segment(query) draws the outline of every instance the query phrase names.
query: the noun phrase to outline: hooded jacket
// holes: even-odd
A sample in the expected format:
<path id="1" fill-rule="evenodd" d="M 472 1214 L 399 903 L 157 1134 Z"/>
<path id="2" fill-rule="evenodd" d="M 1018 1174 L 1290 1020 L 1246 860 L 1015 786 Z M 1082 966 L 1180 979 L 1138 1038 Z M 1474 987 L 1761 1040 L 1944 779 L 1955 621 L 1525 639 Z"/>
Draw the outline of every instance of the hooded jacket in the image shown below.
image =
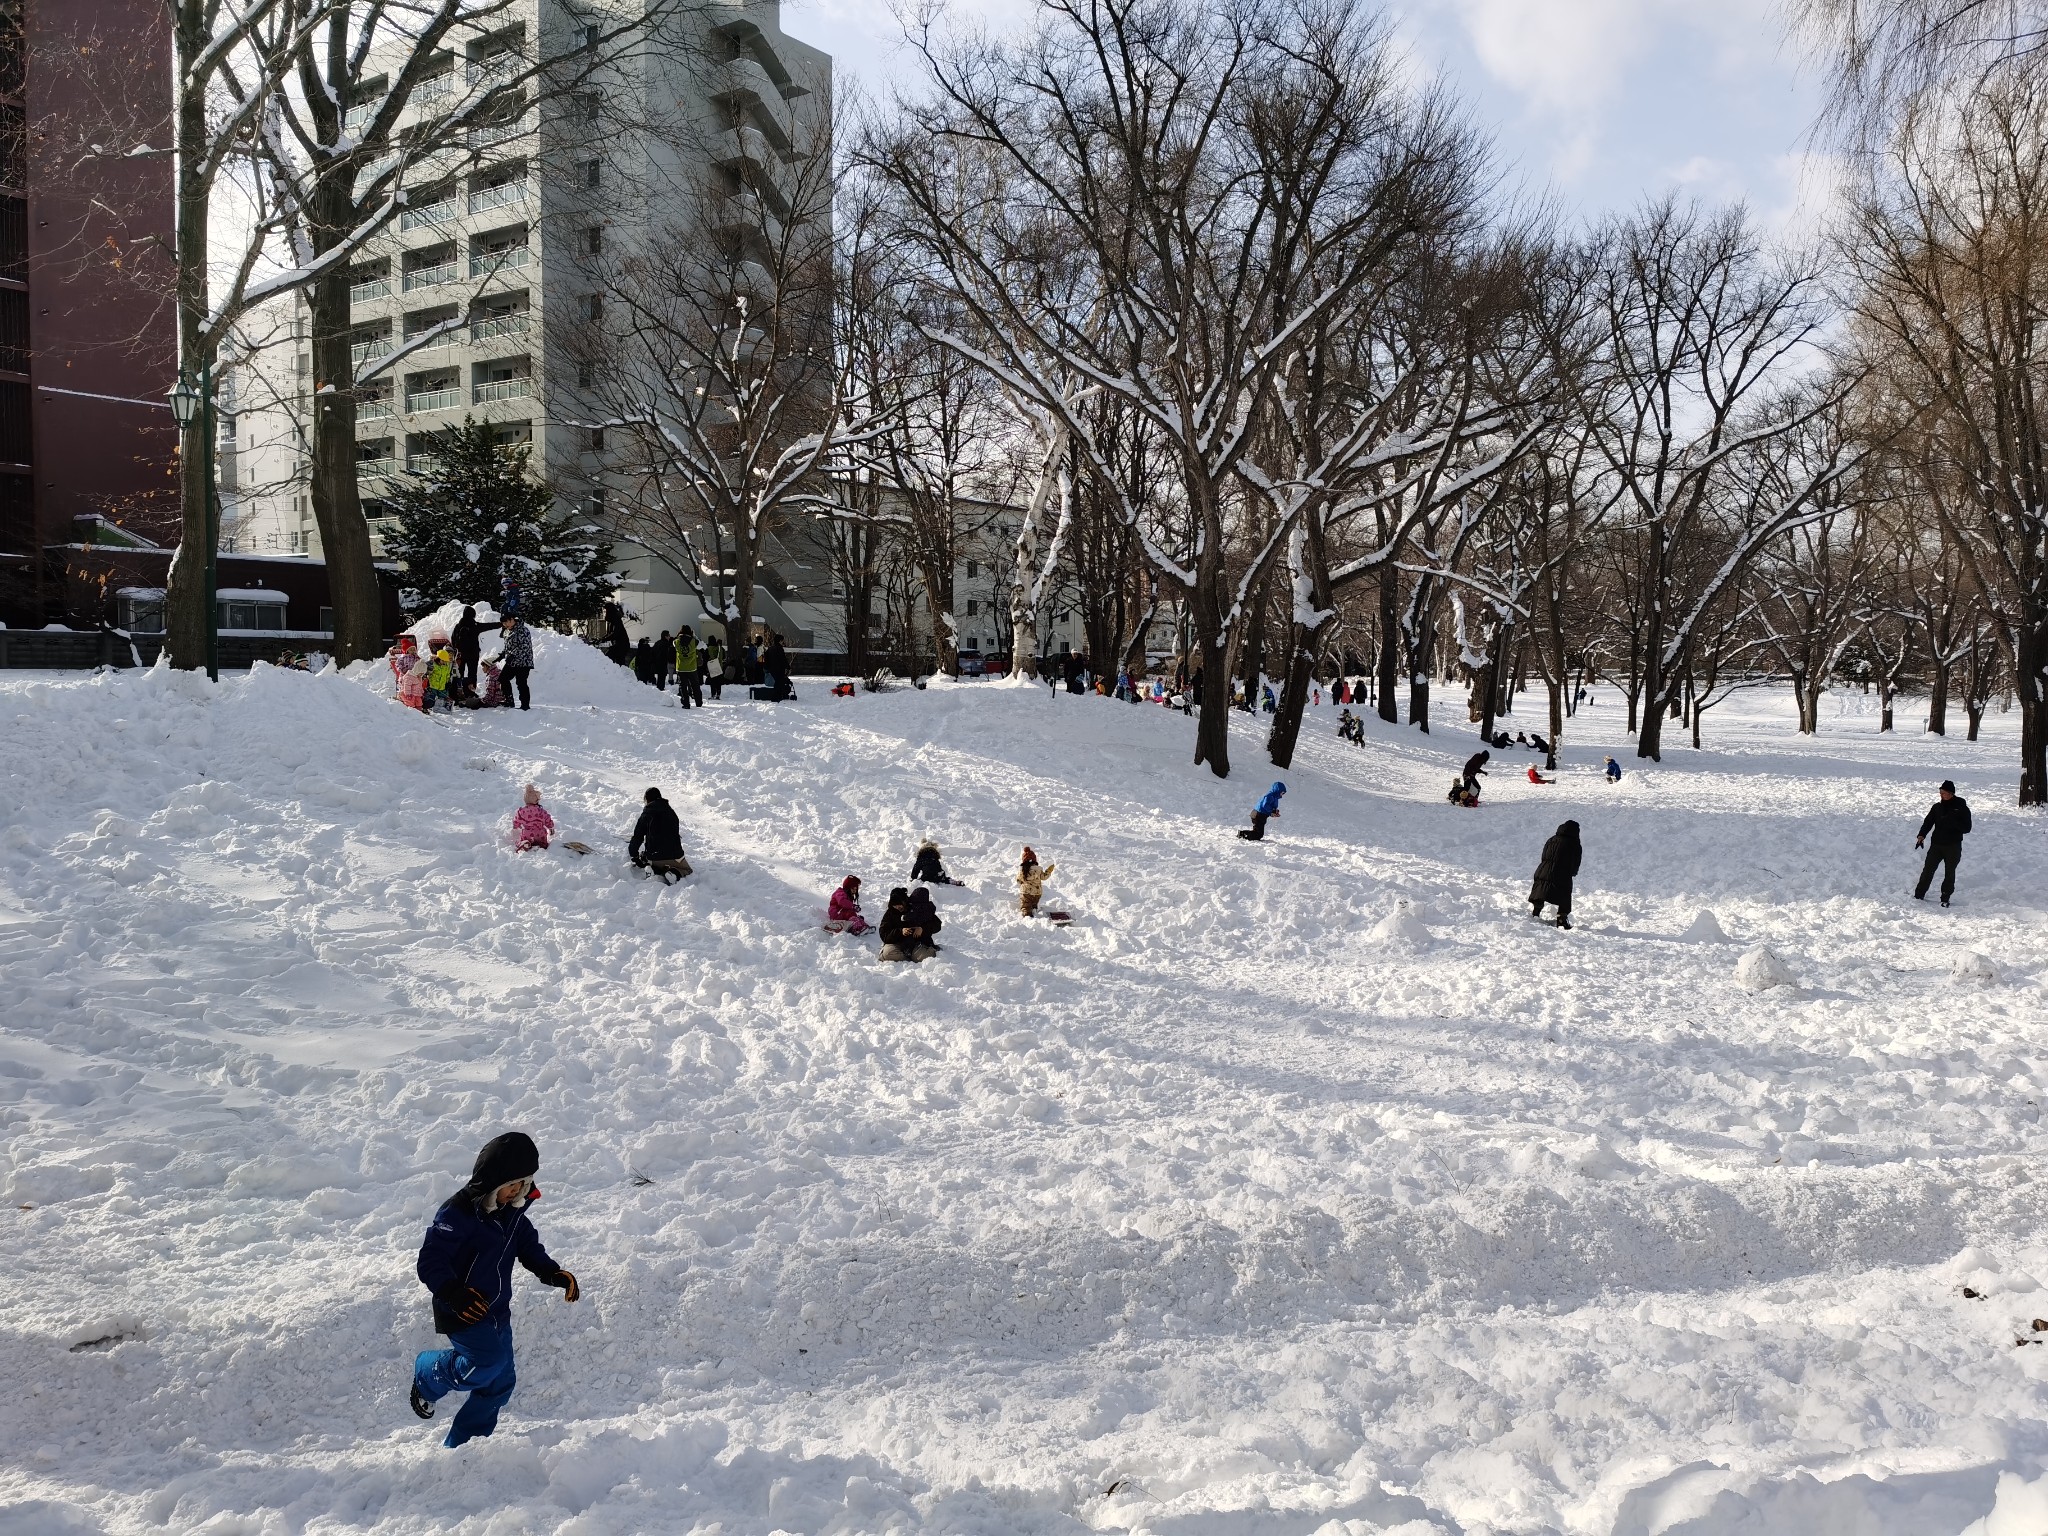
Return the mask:
<path id="1" fill-rule="evenodd" d="M 563 1272 L 546 1251 L 524 1209 L 540 1194 L 535 1188 L 526 1199 L 487 1211 L 486 1206 L 497 1187 L 538 1171 L 538 1153 L 530 1139 L 517 1131 L 494 1139 L 481 1150 L 469 1182 L 440 1207 L 424 1238 L 416 1263 L 416 1274 L 434 1296 L 434 1329 L 445 1334 L 486 1323 L 508 1325 L 511 1272 L 515 1260 L 543 1280 L 553 1284 Z M 472 1289 L 484 1298 L 489 1308 L 478 1322 L 466 1323 L 457 1315 Z"/>
<path id="2" fill-rule="evenodd" d="M 1041 899 L 1044 885 L 1056 870 L 1056 863 L 1039 865 L 1035 861 L 1021 866 L 1016 878 L 1022 897 L 1034 901 Z"/>
<path id="3" fill-rule="evenodd" d="M 912 944 L 931 944 L 943 925 L 935 910 L 929 893 L 920 887 L 910 894 L 903 918 L 903 926 L 923 929 L 921 935 L 913 937 Z"/>
<path id="4" fill-rule="evenodd" d="M 1265 795 L 1257 804 L 1255 808 L 1260 815 L 1271 816 L 1279 815 L 1281 799 L 1287 791 L 1284 783 L 1275 781 Z"/>
<path id="5" fill-rule="evenodd" d="M 658 798 L 645 803 L 629 841 L 629 858 L 638 858 L 644 853 L 649 860 L 671 860 L 683 858 L 678 818 L 666 799 Z"/>
<path id="6" fill-rule="evenodd" d="M 939 882 L 946 879 L 942 864 L 940 850 L 936 844 L 927 841 L 921 844 L 915 857 L 911 874 L 913 881 Z"/>
<path id="7" fill-rule="evenodd" d="M 1573 881 L 1580 868 L 1582 856 L 1579 823 L 1567 820 L 1546 842 L 1533 878 L 1529 898 L 1532 904 L 1552 903 L 1567 904 L 1571 899 Z"/>
<path id="8" fill-rule="evenodd" d="M 1463 769 L 1463 777 L 1468 781 L 1485 772 L 1484 765 L 1490 760 L 1491 752 L 1483 750 L 1467 760 Z"/>

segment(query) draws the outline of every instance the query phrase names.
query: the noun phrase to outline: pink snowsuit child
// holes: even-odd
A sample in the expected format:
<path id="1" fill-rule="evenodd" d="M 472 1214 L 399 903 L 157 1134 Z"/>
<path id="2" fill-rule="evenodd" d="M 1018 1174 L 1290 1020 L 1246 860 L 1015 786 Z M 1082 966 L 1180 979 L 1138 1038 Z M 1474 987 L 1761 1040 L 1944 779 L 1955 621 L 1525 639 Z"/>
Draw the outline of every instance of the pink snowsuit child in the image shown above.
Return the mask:
<path id="1" fill-rule="evenodd" d="M 524 791 L 524 802 L 513 818 L 513 828 L 517 852 L 536 847 L 546 849 L 556 829 L 553 819 L 540 803 L 540 792 L 534 784 L 528 784 Z"/>
<path id="2" fill-rule="evenodd" d="M 417 647 L 417 642 L 411 634 L 402 634 L 388 659 L 395 678 L 398 701 L 407 708 L 423 709 L 426 686 L 426 667 Z"/>
<path id="3" fill-rule="evenodd" d="M 836 932 L 865 933 L 869 927 L 859 908 L 858 892 L 861 883 L 858 877 L 849 875 L 832 894 L 828 907 L 828 929 Z"/>

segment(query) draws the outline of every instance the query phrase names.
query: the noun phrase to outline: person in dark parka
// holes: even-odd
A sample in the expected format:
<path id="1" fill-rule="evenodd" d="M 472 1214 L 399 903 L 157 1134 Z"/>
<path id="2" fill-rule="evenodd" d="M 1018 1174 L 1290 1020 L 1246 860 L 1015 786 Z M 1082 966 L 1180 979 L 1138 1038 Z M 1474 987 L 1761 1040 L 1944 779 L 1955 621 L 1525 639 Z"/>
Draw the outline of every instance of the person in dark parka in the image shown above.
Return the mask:
<path id="1" fill-rule="evenodd" d="M 1490 759 L 1492 753 L 1488 750 L 1481 750 L 1466 761 L 1462 771 L 1463 781 L 1469 791 L 1476 797 L 1479 793 L 1478 777 L 1486 773 L 1485 765 Z"/>
<path id="2" fill-rule="evenodd" d="M 1943 871 L 1939 904 L 1949 906 L 1955 887 L 1956 868 L 1962 849 L 1962 839 L 1973 829 L 1968 803 L 1957 795 L 1953 781 L 1943 781 L 1939 788 L 1938 797 L 1921 824 L 1915 847 L 1927 846 L 1928 851 L 1914 894 L 1916 900 L 1924 900 L 1938 865 Z"/>
<path id="3" fill-rule="evenodd" d="M 644 794 L 644 806 L 629 841 L 629 858 L 635 867 L 650 868 L 659 875 L 665 885 L 688 876 L 693 872 L 684 855 L 677 815 L 658 789 L 650 787 Z"/>
<path id="4" fill-rule="evenodd" d="M 433 1418 L 435 1401 L 455 1390 L 470 1394 L 450 1425 L 444 1444 L 452 1449 L 473 1438 L 490 1435 L 516 1383 L 509 1304 L 512 1267 L 516 1261 L 574 1303 L 581 1293 L 575 1276 L 551 1259 L 525 1211 L 541 1192 L 531 1184 L 539 1162 L 537 1146 L 524 1133 L 512 1132 L 491 1139 L 478 1154 L 469 1182 L 439 1208 L 421 1246 L 415 1270 L 432 1295 L 434 1328 L 448 1336 L 450 1348 L 420 1352 L 416 1358 L 410 1405 L 421 1419 Z"/>
<path id="5" fill-rule="evenodd" d="M 1580 868 L 1582 855 L 1579 823 L 1566 820 L 1546 842 L 1533 878 L 1529 897 L 1532 907 L 1532 916 L 1540 917 L 1545 904 L 1555 904 L 1558 910 L 1556 926 L 1569 930 L 1573 882 Z"/>
<path id="6" fill-rule="evenodd" d="M 473 692 L 477 686 L 480 661 L 482 624 L 477 619 L 475 606 L 465 606 L 451 633 L 451 641 L 458 665 L 459 672 L 468 689 Z"/>

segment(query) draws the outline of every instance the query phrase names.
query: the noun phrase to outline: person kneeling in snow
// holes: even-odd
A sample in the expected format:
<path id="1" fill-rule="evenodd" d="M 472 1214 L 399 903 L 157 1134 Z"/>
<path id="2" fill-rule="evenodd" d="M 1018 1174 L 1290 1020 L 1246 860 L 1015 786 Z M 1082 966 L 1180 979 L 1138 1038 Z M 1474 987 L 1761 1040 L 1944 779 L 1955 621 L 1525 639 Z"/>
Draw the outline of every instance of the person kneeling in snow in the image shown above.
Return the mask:
<path id="1" fill-rule="evenodd" d="M 1258 802 L 1251 816 L 1251 826 L 1249 830 L 1239 830 L 1238 835 L 1241 839 L 1254 841 L 1263 840 L 1268 819 L 1280 816 L 1280 801 L 1287 791 L 1284 783 L 1276 781 Z"/>
<path id="2" fill-rule="evenodd" d="M 1546 778 L 1541 774 L 1536 766 L 1532 764 L 1527 769 L 1527 780 L 1534 784 L 1550 784 L 1556 781 L 1551 778 Z"/>
<path id="3" fill-rule="evenodd" d="M 912 894 L 899 887 L 892 889 L 889 904 L 880 922 L 880 933 L 883 943 L 881 958 L 888 961 L 924 961 L 939 952 L 933 940 L 942 925 L 932 905 L 929 893 L 923 886 Z"/>
<path id="4" fill-rule="evenodd" d="M 920 844 L 909 877 L 915 882 L 945 885 L 957 885 L 961 883 L 948 875 L 943 868 L 941 850 L 935 842 L 928 838 Z"/>
<path id="5" fill-rule="evenodd" d="M 549 1257 L 525 1210 L 541 1194 L 531 1181 L 538 1168 L 538 1150 L 529 1136 L 513 1131 L 490 1140 L 479 1153 L 469 1182 L 439 1208 L 422 1244 L 416 1264 L 417 1275 L 433 1296 L 434 1329 L 448 1336 L 449 1348 L 419 1352 L 415 1364 L 410 1406 L 421 1419 L 432 1419 L 436 1400 L 456 1390 L 470 1394 L 454 1417 L 443 1443 L 450 1449 L 494 1432 L 499 1413 L 516 1385 L 509 1301 L 515 1259 L 545 1283 L 563 1289 L 565 1302 L 575 1302 L 581 1293 L 575 1277 Z"/>
<path id="6" fill-rule="evenodd" d="M 866 933 L 870 926 L 862 915 L 859 904 L 859 893 L 861 882 L 858 876 L 848 875 L 833 893 L 829 901 L 826 928 L 831 931 L 851 933 L 857 935 Z"/>
<path id="7" fill-rule="evenodd" d="M 1447 797 L 1450 803 L 1467 808 L 1476 808 L 1479 803 L 1479 794 L 1477 788 L 1467 779 L 1460 777 L 1452 781 Z"/>
<path id="8" fill-rule="evenodd" d="M 1035 916 L 1042 899 L 1044 884 L 1056 870 L 1056 864 L 1039 865 L 1035 852 L 1028 844 L 1023 848 L 1019 871 L 1015 879 L 1020 889 L 1020 913 L 1027 918 Z"/>
<path id="9" fill-rule="evenodd" d="M 644 806 L 629 841 L 629 858 L 635 867 L 652 869 L 666 885 L 690 876 L 692 869 L 685 858 L 677 815 L 657 788 L 649 787 L 643 796 Z"/>
<path id="10" fill-rule="evenodd" d="M 552 816 L 541 806 L 541 793 L 533 783 L 525 786 L 522 805 L 513 816 L 513 831 L 517 851 L 523 852 L 535 847 L 546 849 L 556 829 Z"/>

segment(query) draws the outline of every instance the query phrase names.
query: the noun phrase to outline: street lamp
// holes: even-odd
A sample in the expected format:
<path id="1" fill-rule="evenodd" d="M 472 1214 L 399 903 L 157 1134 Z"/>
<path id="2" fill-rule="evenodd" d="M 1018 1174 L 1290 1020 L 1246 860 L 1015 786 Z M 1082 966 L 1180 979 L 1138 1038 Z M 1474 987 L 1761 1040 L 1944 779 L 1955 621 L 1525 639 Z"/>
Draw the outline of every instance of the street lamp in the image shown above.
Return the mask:
<path id="1" fill-rule="evenodd" d="M 195 385 L 188 373 L 181 372 L 169 395 L 169 405 L 181 433 L 190 430 L 196 419 L 201 425 L 202 472 L 206 530 L 204 551 L 206 644 L 206 669 L 210 681 L 218 681 L 218 637 L 217 580 L 218 510 L 215 492 L 213 405 L 213 388 L 210 361 L 202 365 L 199 384 Z"/>

